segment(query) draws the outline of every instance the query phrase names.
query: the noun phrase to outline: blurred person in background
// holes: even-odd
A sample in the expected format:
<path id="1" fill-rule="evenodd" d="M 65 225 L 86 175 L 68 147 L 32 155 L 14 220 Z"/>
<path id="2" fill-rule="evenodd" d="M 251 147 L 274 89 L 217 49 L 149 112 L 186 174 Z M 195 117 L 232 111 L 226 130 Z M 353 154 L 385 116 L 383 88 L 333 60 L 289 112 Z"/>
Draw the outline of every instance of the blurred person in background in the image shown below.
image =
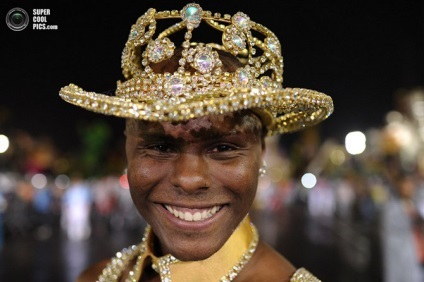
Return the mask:
<path id="1" fill-rule="evenodd" d="M 424 265 L 424 221 L 417 208 L 414 199 L 417 186 L 417 180 L 414 173 L 402 171 L 400 166 L 398 172 L 392 174 L 391 183 L 392 181 L 391 193 L 388 200 L 383 206 L 381 214 L 381 237 L 383 257 L 383 271 L 384 281 L 389 282 L 420 282 L 424 281 L 422 266 Z"/>
<path id="2" fill-rule="evenodd" d="M 4 197 L 2 192 L 0 192 L 0 250 L 2 249 L 4 242 L 4 212 L 6 211 L 7 207 L 7 202 L 5 197 Z"/>
<path id="3" fill-rule="evenodd" d="M 88 239 L 91 233 L 91 224 L 90 219 L 93 197 L 88 183 L 77 172 L 71 177 L 71 181 L 70 185 L 64 193 L 62 198 L 62 202 L 61 225 L 70 240 L 79 241 Z"/>
<path id="4" fill-rule="evenodd" d="M 34 225 L 34 210 L 32 202 L 34 195 L 34 189 L 30 182 L 27 178 L 23 177 L 16 181 L 16 193 L 11 193 L 8 199 L 8 207 L 5 214 L 5 220 L 12 236 L 17 235 L 23 235 L 27 233 L 33 229 Z"/>

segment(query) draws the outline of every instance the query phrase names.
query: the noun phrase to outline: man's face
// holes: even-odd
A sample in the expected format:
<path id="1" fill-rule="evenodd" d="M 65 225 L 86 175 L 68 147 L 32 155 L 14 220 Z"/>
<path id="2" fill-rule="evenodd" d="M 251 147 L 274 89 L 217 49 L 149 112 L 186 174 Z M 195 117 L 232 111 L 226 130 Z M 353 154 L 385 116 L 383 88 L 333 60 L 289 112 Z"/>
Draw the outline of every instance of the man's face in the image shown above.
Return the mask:
<path id="1" fill-rule="evenodd" d="M 194 119 L 184 123 L 175 124 L 128 120 L 126 130 L 126 149 L 128 164 L 128 177 L 132 199 L 140 213 L 152 227 L 160 242 L 160 253 L 165 254 L 170 253 L 181 260 L 198 260 L 207 258 L 220 249 L 250 209 L 255 196 L 258 178 L 258 170 L 261 165 L 264 148 L 260 122 L 254 114 L 236 113 L 227 115 L 211 116 Z"/>

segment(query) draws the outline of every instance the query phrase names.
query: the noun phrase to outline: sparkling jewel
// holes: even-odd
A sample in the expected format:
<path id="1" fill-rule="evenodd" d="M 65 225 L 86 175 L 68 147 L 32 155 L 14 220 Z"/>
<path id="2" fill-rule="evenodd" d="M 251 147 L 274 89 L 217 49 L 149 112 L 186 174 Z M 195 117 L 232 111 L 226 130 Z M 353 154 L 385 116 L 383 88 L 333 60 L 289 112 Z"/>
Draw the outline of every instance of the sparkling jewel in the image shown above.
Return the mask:
<path id="1" fill-rule="evenodd" d="M 157 63 L 172 56 L 175 47 L 173 43 L 167 38 L 159 39 L 159 38 L 154 41 L 149 42 L 149 43 L 146 49 L 146 53 L 149 60 L 151 62 Z M 143 62 L 142 60 L 143 65 L 145 64 L 144 60 Z"/>
<path id="2" fill-rule="evenodd" d="M 263 86 L 267 88 L 272 86 L 272 81 L 270 77 L 266 76 L 263 77 L 262 76 L 260 80 L 262 85 Z"/>
<path id="3" fill-rule="evenodd" d="M 198 70 L 202 73 L 210 72 L 212 69 L 214 65 L 214 63 L 213 59 L 210 55 L 206 54 L 200 54 L 195 58 L 196 62 L 196 65 Z"/>
<path id="4" fill-rule="evenodd" d="M 233 54 L 234 55 L 236 55 L 241 52 L 246 48 L 246 44 L 245 35 L 238 29 L 233 25 L 230 25 L 225 28 L 223 36 L 223 44 L 227 50 Z"/>
<path id="5" fill-rule="evenodd" d="M 233 42 L 238 48 L 243 49 L 246 47 L 245 41 L 238 35 L 237 34 L 233 34 L 232 36 L 232 40 Z"/>
<path id="6" fill-rule="evenodd" d="M 250 28 L 250 18 L 246 15 L 244 13 L 238 12 L 232 18 L 232 23 L 238 27 L 239 28 L 246 31 L 247 30 Z"/>
<path id="7" fill-rule="evenodd" d="M 160 61 L 160 60 L 164 58 L 165 53 L 164 51 L 164 47 L 161 45 L 155 45 L 155 46 L 152 51 L 152 52 L 149 53 L 149 59 L 154 62 Z"/>
<path id="8" fill-rule="evenodd" d="M 249 76 L 247 71 L 243 69 L 242 69 L 237 72 L 237 76 L 238 82 L 242 85 L 247 85 L 249 81 Z"/>
<path id="9" fill-rule="evenodd" d="M 194 50 L 195 55 L 193 61 L 190 65 L 201 73 L 204 74 L 204 78 L 208 79 L 207 80 L 207 84 L 205 86 L 210 83 L 209 82 L 209 76 L 212 70 L 217 66 L 219 67 L 222 64 L 216 51 L 212 51 L 212 48 L 208 47 L 209 46 L 205 47 L 201 45 L 198 45 Z M 190 49 L 190 50 L 189 53 L 193 53 L 190 51 L 194 49 Z"/>
<path id="10" fill-rule="evenodd" d="M 202 17 L 202 8 L 197 4 L 191 3 L 193 4 L 189 4 L 184 7 L 181 12 L 182 19 L 193 25 L 193 27 L 198 27 L 199 23 L 200 24 Z"/>
<path id="11" fill-rule="evenodd" d="M 275 39 L 271 38 L 267 38 L 266 37 L 265 42 L 271 51 L 275 54 L 279 54 L 280 52 L 279 44 L 278 43 Z"/>
<path id="12" fill-rule="evenodd" d="M 132 30 L 134 31 L 131 31 L 130 37 L 132 38 L 130 39 L 133 39 L 137 37 L 138 33 L 136 30 Z"/>
<path id="13" fill-rule="evenodd" d="M 174 96 L 178 96 L 183 92 L 184 88 L 184 80 L 181 78 L 177 76 L 172 76 L 166 83 L 165 88 L 168 93 Z"/>

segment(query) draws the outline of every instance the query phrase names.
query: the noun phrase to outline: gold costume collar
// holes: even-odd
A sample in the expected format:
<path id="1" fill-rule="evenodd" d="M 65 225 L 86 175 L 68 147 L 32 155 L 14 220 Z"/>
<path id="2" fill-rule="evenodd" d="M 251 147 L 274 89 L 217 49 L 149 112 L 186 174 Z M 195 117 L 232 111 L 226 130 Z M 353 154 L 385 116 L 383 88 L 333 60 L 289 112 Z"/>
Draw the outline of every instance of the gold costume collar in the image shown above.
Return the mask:
<path id="1" fill-rule="evenodd" d="M 144 262 L 147 258 L 151 258 L 152 262 L 152 267 L 160 276 L 162 282 L 180 281 L 189 282 L 231 281 L 235 278 L 249 260 L 255 251 L 259 240 L 257 231 L 254 225 L 250 221 L 250 219 L 247 215 L 220 250 L 205 260 L 184 262 L 177 259 L 171 255 L 167 255 L 160 257 L 154 255 L 152 249 L 152 244 L 153 233 L 149 225 L 147 226 L 145 232 L 142 242 L 137 246 L 133 246 L 118 253 L 105 268 L 98 279 L 99 282 L 106 281 L 118 281 L 127 266 L 137 257 L 137 260 L 125 281 L 138 281 L 142 275 Z"/>

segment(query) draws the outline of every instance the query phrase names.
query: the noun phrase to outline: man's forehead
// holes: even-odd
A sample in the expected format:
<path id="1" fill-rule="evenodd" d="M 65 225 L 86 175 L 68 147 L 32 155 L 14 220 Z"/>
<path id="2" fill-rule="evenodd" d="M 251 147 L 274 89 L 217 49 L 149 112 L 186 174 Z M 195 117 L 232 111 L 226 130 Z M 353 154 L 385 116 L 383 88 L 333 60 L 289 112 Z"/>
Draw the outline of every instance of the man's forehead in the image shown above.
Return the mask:
<path id="1" fill-rule="evenodd" d="M 258 118 L 252 114 L 229 113 L 224 115 L 213 115 L 201 117 L 178 123 L 164 122 L 130 121 L 135 124 L 134 132 L 138 135 L 144 136 L 155 135 L 166 135 L 175 138 L 184 138 L 188 139 L 193 138 L 205 138 L 222 136 L 243 133 L 260 133 L 261 129 L 261 124 Z M 127 131 L 128 129 L 128 122 L 127 124 Z"/>

